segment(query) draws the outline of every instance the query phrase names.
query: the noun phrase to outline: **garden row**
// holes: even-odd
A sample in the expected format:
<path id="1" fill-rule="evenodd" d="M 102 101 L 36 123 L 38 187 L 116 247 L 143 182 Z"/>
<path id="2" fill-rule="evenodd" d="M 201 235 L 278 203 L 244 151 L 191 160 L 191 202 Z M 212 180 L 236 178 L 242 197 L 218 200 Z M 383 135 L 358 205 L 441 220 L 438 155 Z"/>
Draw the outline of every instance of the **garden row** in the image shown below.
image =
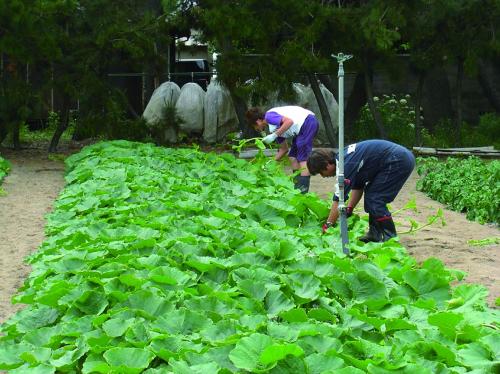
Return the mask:
<path id="1" fill-rule="evenodd" d="M 300 195 L 278 164 L 263 157 L 248 163 L 229 154 L 203 153 L 196 149 L 169 149 L 122 141 L 98 143 L 67 159 L 66 185 L 47 221 L 47 239 L 29 260 L 33 271 L 14 300 L 29 305 L 2 325 L 0 343 L 0 367 L 13 374 L 68 372 L 97 373 L 235 373 L 239 372 L 302 373 L 485 373 L 498 370 L 500 346 L 499 313 L 485 306 L 486 288 L 463 283 L 452 289 L 449 283 L 462 278 L 462 273 L 445 269 L 440 261 L 430 258 L 420 266 L 397 241 L 364 244 L 356 240 L 368 225 L 356 215 L 350 219 L 353 259 L 342 254 L 337 228 L 327 235 L 320 235 L 320 225 L 328 212 L 328 203 L 310 194 Z"/>
<path id="2" fill-rule="evenodd" d="M 470 157 L 466 159 L 450 158 L 443 162 L 434 157 L 419 159 L 417 170 L 421 177 L 418 183 L 417 188 L 424 192 L 432 198 L 459 212 L 466 213 L 468 219 L 483 223 L 487 222 L 500 223 L 500 160 L 484 161 L 476 157 Z"/>

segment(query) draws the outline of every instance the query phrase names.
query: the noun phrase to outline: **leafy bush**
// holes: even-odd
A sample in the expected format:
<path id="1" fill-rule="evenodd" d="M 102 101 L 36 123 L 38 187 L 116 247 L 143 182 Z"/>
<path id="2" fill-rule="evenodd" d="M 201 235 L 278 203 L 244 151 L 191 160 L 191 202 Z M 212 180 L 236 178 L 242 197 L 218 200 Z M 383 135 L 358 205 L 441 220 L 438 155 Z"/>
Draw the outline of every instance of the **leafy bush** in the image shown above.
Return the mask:
<path id="1" fill-rule="evenodd" d="M 407 147 L 412 147 L 415 143 L 415 115 L 414 106 L 410 95 L 398 95 L 392 94 L 374 98 L 375 102 L 383 120 L 386 131 L 390 140 Z M 360 117 L 356 122 L 354 126 L 355 135 L 357 140 L 364 140 L 368 139 L 379 138 L 379 134 L 372 113 L 366 103 L 361 110 Z M 423 138 L 427 136 L 425 128 L 423 131 Z"/>
<path id="2" fill-rule="evenodd" d="M 445 119 L 439 121 L 434 127 L 431 131 L 431 141 L 424 143 L 424 145 L 430 147 L 447 148 L 456 146 L 456 127 L 451 119 Z"/>
<path id="3" fill-rule="evenodd" d="M 500 115 L 496 113 L 485 113 L 480 118 L 479 124 L 477 128 L 477 132 L 482 135 L 486 138 L 486 141 L 482 144 L 487 145 L 493 145 L 496 149 L 500 149 Z"/>
<path id="4" fill-rule="evenodd" d="M 148 128 L 146 122 L 143 118 L 129 119 L 122 118 L 108 128 L 108 139 L 120 139 L 136 141 L 142 141 L 149 140 L 150 136 Z"/>
<path id="5" fill-rule="evenodd" d="M 165 145 L 169 143 L 167 136 L 167 132 L 169 132 L 169 138 L 173 139 L 177 139 L 183 135 L 180 132 L 180 127 L 183 123 L 184 120 L 182 118 L 178 113 L 176 107 L 173 105 L 168 105 L 163 108 L 162 119 L 154 123 L 148 124 L 151 133 L 154 140 L 157 145 Z"/>
<path id="6" fill-rule="evenodd" d="M 356 216 L 350 218 L 353 259 L 342 254 L 338 228 L 331 229 L 333 235 L 319 235 L 319 226 L 329 212 L 329 203 L 310 194 L 300 195 L 279 164 L 262 157 L 247 163 L 229 154 L 202 153 L 197 149 L 167 149 L 145 144 L 117 141 L 96 144 L 67 159 L 66 186 L 48 219 L 47 239 L 30 259 L 33 271 L 15 300 L 29 305 L 4 324 L 0 341 L 0 369 L 10 369 L 12 374 L 49 372 L 88 373 L 294 373 L 361 372 L 382 373 L 397 371 L 410 373 L 463 372 L 477 368 L 494 373 L 498 348 L 498 313 L 485 305 L 485 288 L 463 283 L 452 290 L 449 284 L 462 274 L 445 269 L 440 261 L 431 258 L 419 266 L 397 241 L 366 244 L 356 241 L 368 224 Z"/>
<path id="7" fill-rule="evenodd" d="M 398 95 L 392 94 L 374 98 L 384 123 L 388 136 L 390 140 L 410 148 L 415 145 L 415 115 L 414 106 L 410 95 Z M 480 117 L 479 125 L 473 126 L 465 122 L 461 125 L 461 139 L 463 147 L 490 146 L 500 149 L 500 115 L 493 113 L 486 113 Z M 456 127 L 451 119 L 445 119 L 438 122 L 430 132 L 427 128 L 421 127 L 421 138 L 423 146 L 446 148 L 457 146 L 456 141 Z M 368 139 L 379 138 L 379 133 L 372 114 L 366 103 L 361 110 L 359 119 L 354 124 L 355 141 Z"/>
<path id="8" fill-rule="evenodd" d="M 9 161 L 8 161 L 0 156 L 0 184 L 8 173 L 10 172 L 11 165 L 10 165 Z"/>
<path id="9" fill-rule="evenodd" d="M 479 125 L 473 126 L 463 121 L 461 128 L 461 146 L 466 147 L 493 146 L 497 149 L 500 149 L 500 116 L 494 113 L 486 113 L 480 117 Z M 446 119 L 438 122 L 432 130 L 430 136 L 425 143 L 425 146 L 446 148 L 456 146 L 456 127 L 451 119 Z"/>
<path id="10" fill-rule="evenodd" d="M 145 122 L 142 118 L 131 119 L 126 117 L 123 111 L 115 108 L 105 112 L 92 112 L 84 114 L 78 121 L 78 125 L 75 130 L 75 139 L 80 140 L 92 138 L 97 139 L 123 140 L 142 141 L 150 140 L 149 131 Z"/>
<path id="11" fill-rule="evenodd" d="M 149 131 L 143 119 L 139 115 L 135 118 L 131 118 L 127 103 L 127 99 L 124 93 L 117 89 L 105 89 L 104 86 L 96 85 L 92 94 L 88 93 L 82 102 L 77 125 L 73 137 L 76 140 L 80 140 L 92 138 L 113 140 L 120 139 L 138 141 L 150 141 L 150 136 Z"/>
<path id="12" fill-rule="evenodd" d="M 60 121 L 60 117 L 58 112 L 54 112 L 50 111 L 48 115 L 47 123 L 47 127 L 42 129 L 33 131 L 29 129 L 28 125 L 25 123 L 22 124 L 20 128 L 20 137 L 22 141 L 27 143 L 42 142 L 46 142 L 50 141 L 53 136 L 56 129 Z M 72 112 L 69 122 L 68 127 L 61 137 L 61 140 L 66 141 L 71 140 L 73 132 L 76 126 L 77 119 Z"/>
<path id="13" fill-rule="evenodd" d="M 475 157 L 470 157 L 466 159 L 449 158 L 445 161 L 439 161 L 436 157 L 419 158 L 417 170 L 422 177 L 418 182 L 417 188 L 436 200 L 447 205 L 454 210 L 466 213 L 468 219 L 475 220 L 482 223 L 489 222 L 500 223 L 500 174 L 500 161 L 496 160 L 488 162 Z"/>

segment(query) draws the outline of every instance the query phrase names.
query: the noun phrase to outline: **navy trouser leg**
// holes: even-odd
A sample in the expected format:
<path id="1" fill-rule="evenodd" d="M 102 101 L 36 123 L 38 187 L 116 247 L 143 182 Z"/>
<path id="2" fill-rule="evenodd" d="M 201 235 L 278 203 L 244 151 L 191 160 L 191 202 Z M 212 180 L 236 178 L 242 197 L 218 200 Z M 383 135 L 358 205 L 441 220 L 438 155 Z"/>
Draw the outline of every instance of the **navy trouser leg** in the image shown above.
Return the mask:
<path id="1" fill-rule="evenodd" d="M 386 216 L 390 216 L 390 212 L 387 208 L 387 204 L 393 201 L 412 172 L 415 165 L 415 159 L 412 153 L 402 146 L 397 146 L 387 155 L 381 165 L 381 170 L 369 184 L 364 188 L 364 205 L 365 211 L 376 218 Z"/>

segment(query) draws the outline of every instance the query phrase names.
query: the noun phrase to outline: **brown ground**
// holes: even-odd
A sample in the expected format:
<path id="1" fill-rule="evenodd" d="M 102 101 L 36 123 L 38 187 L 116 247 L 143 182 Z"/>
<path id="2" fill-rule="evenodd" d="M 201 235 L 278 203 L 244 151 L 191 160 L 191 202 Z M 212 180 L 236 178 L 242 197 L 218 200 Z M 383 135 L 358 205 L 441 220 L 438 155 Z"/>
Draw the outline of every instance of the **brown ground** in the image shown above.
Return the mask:
<path id="1" fill-rule="evenodd" d="M 1 186 L 7 194 L 0 196 L 0 323 L 4 321 L 21 306 L 10 304 L 10 298 L 22 284 L 31 269 L 22 260 L 36 249 L 44 239 L 45 214 L 51 211 L 54 200 L 64 186 L 63 174 L 64 168 L 63 162 L 49 160 L 45 150 L 25 150 L 16 152 L 0 147 L 0 154 L 11 162 L 12 170 Z M 485 285 L 490 291 L 489 304 L 493 305 L 495 298 L 500 296 L 500 245 L 474 246 L 468 244 L 468 240 L 500 237 L 500 230 L 496 227 L 467 221 L 464 215 L 444 209 L 443 205 L 428 198 L 422 193 L 416 192 L 415 185 L 417 178 L 414 172 L 393 205 L 393 211 L 403 206 L 415 195 L 419 212 L 404 211 L 395 216 L 396 222 L 402 225 L 397 227 L 400 232 L 405 231 L 403 226 L 409 218 L 425 223 L 428 216 L 435 214 L 438 208 L 443 208 L 446 226 L 435 224 L 413 234 L 401 235 L 401 241 L 416 258 L 420 261 L 432 256 L 442 259 L 450 267 L 464 270 L 469 273 L 468 281 Z M 311 190 L 326 198 L 332 191 L 334 179 L 317 177 L 312 177 Z"/>
<path id="2" fill-rule="evenodd" d="M 26 278 L 31 269 L 22 261 L 26 256 L 36 250 L 44 239 L 45 214 L 49 213 L 53 203 L 64 185 L 63 173 L 65 165 L 60 161 L 49 161 L 46 151 L 26 150 L 17 153 L 0 147 L 0 155 L 10 161 L 12 167 L 11 172 L 5 179 L 0 187 L 7 193 L 0 198 L 0 322 L 6 320 L 9 315 L 21 307 L 17 305 L 11 305 L 10 299 Z"/>

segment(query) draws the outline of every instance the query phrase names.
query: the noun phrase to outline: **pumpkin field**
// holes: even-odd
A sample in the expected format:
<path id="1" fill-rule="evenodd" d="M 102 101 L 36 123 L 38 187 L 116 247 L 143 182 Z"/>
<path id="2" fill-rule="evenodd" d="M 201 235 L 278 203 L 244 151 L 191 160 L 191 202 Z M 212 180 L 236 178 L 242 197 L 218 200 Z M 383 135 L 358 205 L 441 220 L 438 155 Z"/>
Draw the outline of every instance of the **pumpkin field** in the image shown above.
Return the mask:
<path id="1" fill-rule="evenodd" d="M 3 315 L 0 342 L 0 368 L 13 373 L 364 373 L 495 373 L 500 367 L 500 315 L 494 304 L 499 294 L 486 296 L 498 286 L 498 274 L 492 274 L 489 287 L 468 280 L 464 269 L 453 269 L 439 259 L 439 252 L 423 260 L 412 240 L 419 235 L 432 235 L 433 227 L 446 230 L 438 221 L 414 233 L 383 243 L 363 243 L 355 239 L 365 232 L 368 221 L 360 209 L 349 221 L 351 258 L 342 253 L 338 227 L 321 236 L 321 224 L 330 207 L 327 194 L 332 182 L 318 179 L 311 185 L 314 193 L 303 195 L 293 188 L 293 183 L 280 164 L 261 156 L 246 162 L 229 153 L 202 152 L 199 148 L 165 148 L 122 140 L 93 144 L 65 159 L 65 179 L 56 181 L 61 188 L 45 220 L 43 242 L 28 255 L 29 273 L 12 300 L 26 306 L 13 315 Z M 405 208 L 396 216 L 400 232 L 426 225 L 404 216 L 418 209 L 411 201 L 398 201 L 393 204 Z M 472 234 L 494 237 L 497 227 L 461 220 L 473 228 Z M 498 262 L 498 246 L 493 243 L 471 247 Z M 38 173 L 61 173 L 62 163 L 51 160 L 48 167 L 37 166 Z M 7 190 L 9 186 L 11 175 L 3 183 Z"/>

